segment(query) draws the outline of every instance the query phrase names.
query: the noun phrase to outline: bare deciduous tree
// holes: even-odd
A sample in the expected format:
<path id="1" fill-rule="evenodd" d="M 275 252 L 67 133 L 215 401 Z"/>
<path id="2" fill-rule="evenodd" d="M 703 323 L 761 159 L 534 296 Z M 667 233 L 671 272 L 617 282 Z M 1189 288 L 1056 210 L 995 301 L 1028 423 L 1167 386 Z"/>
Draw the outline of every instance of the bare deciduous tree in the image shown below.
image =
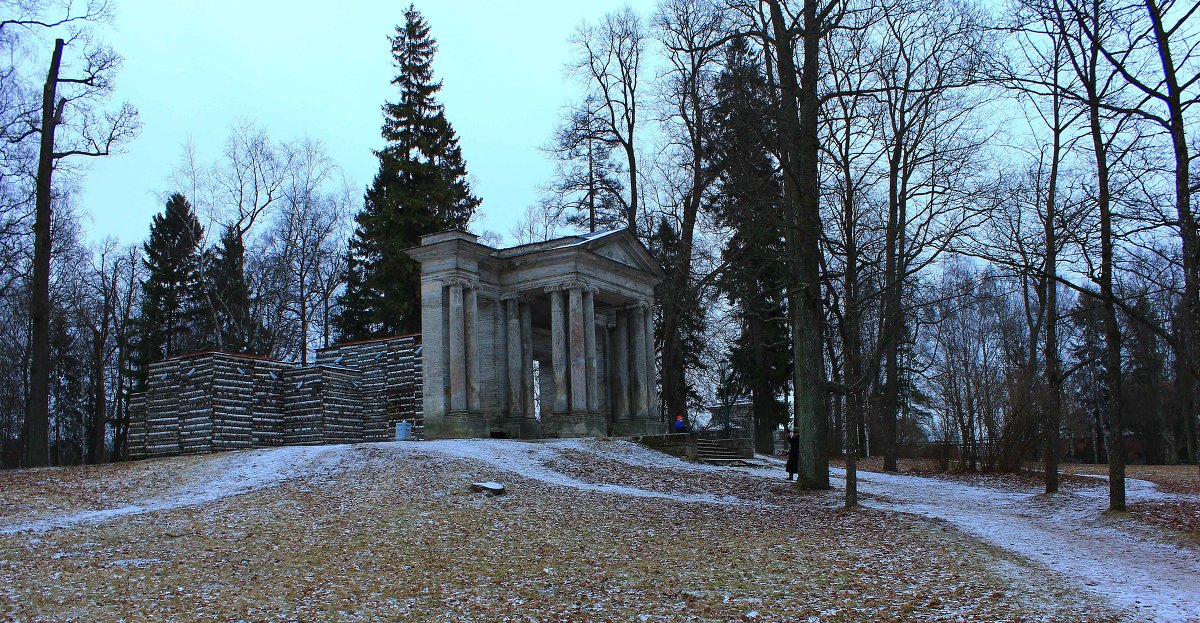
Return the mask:
<path id="1" fill-rule="evenodd" d="M 628 226 L 637 234 L 640 204 L 638 157 L 641 104 L 642 64 L 648 37 L 644 20 L 627 5 L 619 11 L 608 13 L 596 24 L 582 24 L 570 41 L 578 55 L 568 68 L 584 85 L 587 93 L 581 105 L 577 106 L 569 117 L 580 115 L 591 117 L 586 123 L 576 124 L 577 128 L 587 128 L 588 136 L 624 153 L 627 179 L 625 196 L 619 196 L 625 213 Z"/>
<path id="2" fill-rule="evenodd" d="M 47 448 L 49 415 L 50 331 L 50 302 L 49 297 L 52 193 L 54 188 L 52 177 L 58 162 L 74 156 L 96 157 L 109 155 L 116 146 L 132 137 L 139 127 L 136 111 L 127 103 L 115 112 L 99 113 L 98 106 L 112 91 L 111 78 L 120 65 L 120 57 L 106 48 L 94 46 L 85 48 L 80 69 L 64 77 L 62 73 L 65 39 L 56 39 L 43 89 L 40 117 L 30 119 L 29 132 L 40 138 L 35 194 L 33 280 L 30 304 L 32 339 L 30 366 L 30 393 L 24 429 L 27 464 L 44 465 L 48 462 Z M 61 139 L 56 135 L 61 127 L 65 134 Z"/>

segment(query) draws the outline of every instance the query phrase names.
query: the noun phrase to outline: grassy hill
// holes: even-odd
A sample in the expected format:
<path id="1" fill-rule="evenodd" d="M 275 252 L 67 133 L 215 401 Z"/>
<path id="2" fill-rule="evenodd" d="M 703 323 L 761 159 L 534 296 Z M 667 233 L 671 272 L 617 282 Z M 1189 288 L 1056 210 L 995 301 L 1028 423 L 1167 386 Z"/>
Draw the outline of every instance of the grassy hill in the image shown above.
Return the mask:
<path id="1" fill-rule="evenodd" d="M 621 441 L 564 441 L 544 443 L 478 440 L 271 449 L 82 468 L 27 470 L 0 475 L 0 619 L 17 621 L 389 621 L 1045 621 L 1114 620 L 1114 611 L 1066 586 L 1052 572 L 985 544 L 942 522 L 884 510 L 841 511 L 839 492 L 800 493 L 790 489 L 781 469 L 723 469 L 691 464 Z M 502 481 L 510 492 L 500 497 L 469 491 L 469 482 Z"/>

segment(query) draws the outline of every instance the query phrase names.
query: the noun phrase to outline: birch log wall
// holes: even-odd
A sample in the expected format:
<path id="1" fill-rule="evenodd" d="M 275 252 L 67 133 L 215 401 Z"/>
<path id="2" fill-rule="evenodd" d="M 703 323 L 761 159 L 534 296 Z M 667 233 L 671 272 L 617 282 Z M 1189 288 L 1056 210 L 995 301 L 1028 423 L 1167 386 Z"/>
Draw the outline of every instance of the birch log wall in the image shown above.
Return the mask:
<path id="1" fill-rule="evenodd" d="M 423 430 L 422 419 L 420 336 L 412 335 L 338 345 L 318 351 L 316 365 L 305 366 L 244 355 L 214 352 L 184 355 L 151 364 L 146 392 L 130 396 L 129 456 L 133 459 L 282 445 L 304 445 L 388 440 L 400 420 L 412 421 L 417 435 Z"/>

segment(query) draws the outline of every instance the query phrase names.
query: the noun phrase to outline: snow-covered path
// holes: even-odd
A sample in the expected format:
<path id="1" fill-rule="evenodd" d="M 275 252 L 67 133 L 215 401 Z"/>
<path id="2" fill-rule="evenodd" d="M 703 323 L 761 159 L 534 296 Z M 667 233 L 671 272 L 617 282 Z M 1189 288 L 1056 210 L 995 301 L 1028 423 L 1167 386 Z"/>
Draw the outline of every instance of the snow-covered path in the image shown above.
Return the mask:
<path id="1" fill-rule="evenodd" d="M 119 517 L 205 504 L 235 495 L 272 487 L 292 478 L 314 475 L 327 471 L 347 468 L 346 461 L 353 450 L 353 446 L 330 445 L 326 446 L 292 446 L 221 454 L 188 470 L 183 476 L 184 484 L 160 497 L 151 498 L 141 502 L 107 509 L 85 511 L 54 516 L 12 525 L 0 525 L 0 537 L 21 532 L 40 532 L 80 524 L 99 524 Z"/>
<path id="2" fill-rule="evenodd" d="M 865 505 L 941 519 L 996 546 L 1046 566 L 1090 592 L 1137 613 L 1139 619 L 1158 621 L 1200 621 L 1200 557 L 1195 550 L 1187 550 L 1164 541 L 1130 520 L 1104 516 L 1107 489 L 1049 496 L 974 486 L 932 478 L 863 472 L 859 472 L 859 489 Z M 1149 482 L 1129 480 L 1128 501 L 1164 498 Z M 834 474 L 844 479 L 844 470 L 833 470 Z"/>

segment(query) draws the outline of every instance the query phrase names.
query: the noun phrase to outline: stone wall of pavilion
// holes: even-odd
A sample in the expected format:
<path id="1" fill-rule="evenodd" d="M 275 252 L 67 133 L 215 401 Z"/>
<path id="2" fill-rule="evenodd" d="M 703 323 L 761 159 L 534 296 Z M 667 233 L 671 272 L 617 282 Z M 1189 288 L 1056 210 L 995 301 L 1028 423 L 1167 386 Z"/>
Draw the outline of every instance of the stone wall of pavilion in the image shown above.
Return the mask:
<path id="1" fill-rule="evenodd" d="M 489 248 L 468 232 L 454 231 L 423 237 L 421 246 L 405 251 L 421 264 L 422 325 L 424 346 L 424 407 L 428 438 L 505 436 L 522 438 L 639 435 L 662 430 L 657 407 L 652 311 L 654 286 L 662 279 L 661 270 L 633 235 L 622 230 L 560 239 L 505 249 Z"/>

